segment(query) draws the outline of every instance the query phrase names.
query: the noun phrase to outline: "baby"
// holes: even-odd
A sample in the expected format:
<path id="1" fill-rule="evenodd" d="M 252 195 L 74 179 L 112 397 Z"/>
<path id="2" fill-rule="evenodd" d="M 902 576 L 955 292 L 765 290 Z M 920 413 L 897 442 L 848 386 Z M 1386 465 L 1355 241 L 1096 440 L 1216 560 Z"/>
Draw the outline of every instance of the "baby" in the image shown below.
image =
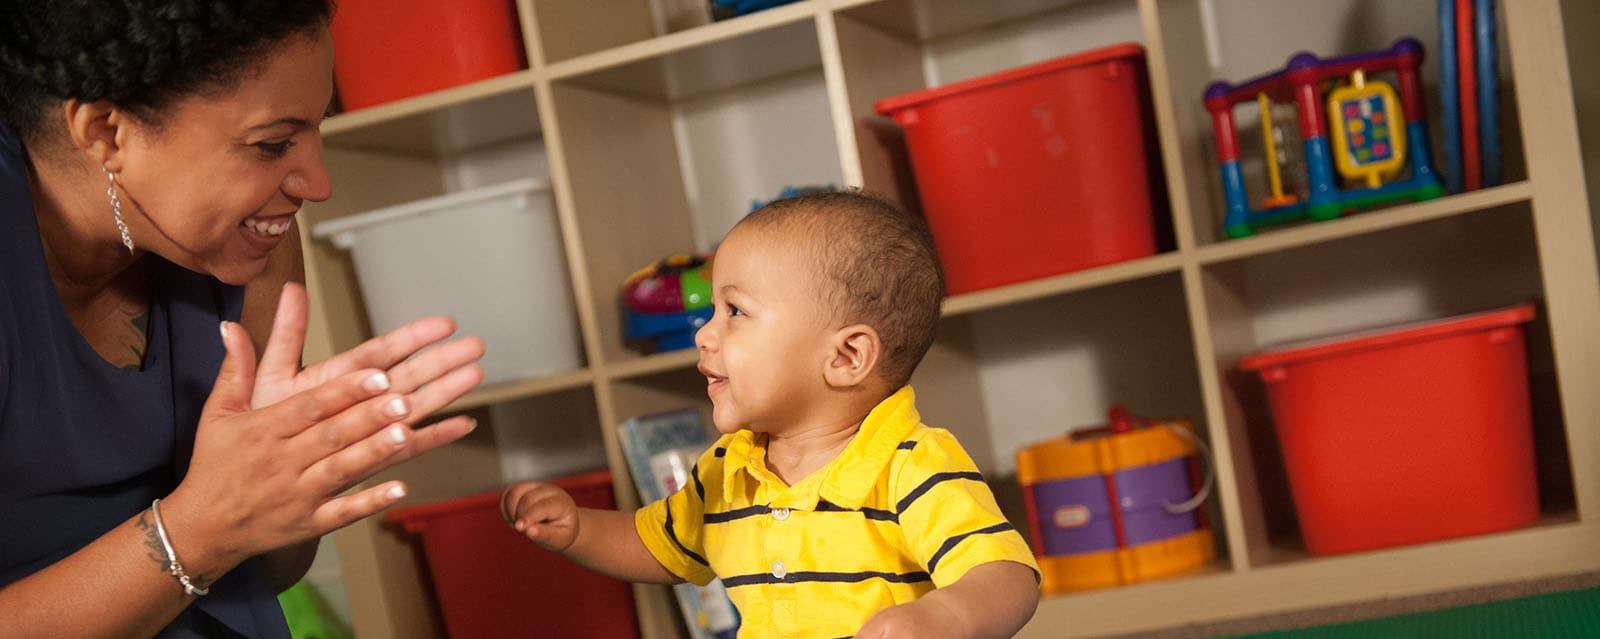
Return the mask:
<path id="1" fill-rule="evenodd" d="M 535 481 L 513 485 L 502 495 L 502 511 L 512 526 L 542 546 L 617 579 L 650 583 L 705 582 L 719 576 L 742 617 L 741 637 L 1010 637 L 1032 617 L 1039 595 L 1036 564 L 1023 538 L 1005 519 L 973 462 L 949 432 L 922 424 L 908 380 L 934 339 L 943 291 L 942 277 L 925 224 L 889 203 L 860 193 L 825 193 L 778 200 L 751 214 L 728 234 L 717 253 L 712 278 L 715 315 L 695 336 L 720 441 L 702 455 L 683 490 L 632 513 L 579 508 L 559 487 Z"/>

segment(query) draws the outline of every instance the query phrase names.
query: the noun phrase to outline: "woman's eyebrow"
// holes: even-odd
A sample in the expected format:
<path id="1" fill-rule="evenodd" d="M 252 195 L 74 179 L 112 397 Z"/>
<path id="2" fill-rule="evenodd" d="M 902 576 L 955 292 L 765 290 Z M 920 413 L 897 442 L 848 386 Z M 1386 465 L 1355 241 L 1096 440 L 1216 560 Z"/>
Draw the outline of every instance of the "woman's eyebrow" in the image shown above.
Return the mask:
<path id="1" fill-rule="evenodd" d="M 256 131 L 275 127 L 286 124 L 292 126 L 297 129 L 309 128 L 312 126 L 311 122 L 303 118 L 293 117 L 284 117 L 270 122 L 249 127 L 248 131 Z"/>

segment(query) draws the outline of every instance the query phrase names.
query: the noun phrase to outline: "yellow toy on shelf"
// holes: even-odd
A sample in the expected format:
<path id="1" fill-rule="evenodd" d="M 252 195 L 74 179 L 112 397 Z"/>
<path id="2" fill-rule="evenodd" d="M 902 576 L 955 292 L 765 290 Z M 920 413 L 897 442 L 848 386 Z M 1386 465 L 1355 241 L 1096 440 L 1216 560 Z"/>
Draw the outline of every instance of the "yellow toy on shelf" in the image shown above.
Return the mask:
<path id="1" fill-rule="evenodd" d="M 1404 166 L 1406 151 L 1405 119 L 1396 91 L 1385 82 L 1367 82 L 1363 70 L 1357 69 L 1351 73 L 1350 84 L 1334 89 L 1328 96 L 1329 120 L 1333 129 L 1334 156 L 1339 173 L 1347 179 L 1364 180 L 1368 188 L 1376 188 L 1398 175 Z"/>

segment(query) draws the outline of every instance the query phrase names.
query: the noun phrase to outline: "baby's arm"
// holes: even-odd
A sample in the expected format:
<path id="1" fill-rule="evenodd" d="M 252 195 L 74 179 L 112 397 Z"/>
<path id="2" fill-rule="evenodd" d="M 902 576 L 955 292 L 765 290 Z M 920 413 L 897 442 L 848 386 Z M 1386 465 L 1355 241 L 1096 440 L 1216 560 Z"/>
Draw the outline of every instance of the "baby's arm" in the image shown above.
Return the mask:
<path id="1" fill-rule="evenodd" d="M 937 588 L 917 600 L 879 611 L 859 632 L 858 637 L 904 636 L 952 638 L 1011 637 L 1031 618 L 1039 598 L 1036 562 L 1025 540 L 1005 518 L 978 469 L 953 436 L 946 431 L 934 429 L 907 448 L 891 471 L 895 510 L 908 553 L 924 566 Z"/>
<path id="2" fill-rule="evenodd" d="M 501 497 L 502 514 L 513 527 L 544 548 L 557 552 L 587 568 L 620 580 L 635 582 L 673 584 L 682 581 L 667 570 L 651 555 L 636 531 L 634 514 L 615 511 L 580 508 L 562 488 L 548 483 L 524 482 L 509 487 Z"/>
<path id="3" fill-rule="evenodd" d="M 1005 638 L 1014 636 L 1033 615 L 1039 599 L 1039 590 L 1033 569 L 1020 563 L 1008 561 L 995 561 L 976 566 L 951 585 L 935 590 L 915 601 L 883 610 L 872 618 L 855 636 L 859 639 L 877 639 L 891 637 L 918 637 L 964 639 Z"/>

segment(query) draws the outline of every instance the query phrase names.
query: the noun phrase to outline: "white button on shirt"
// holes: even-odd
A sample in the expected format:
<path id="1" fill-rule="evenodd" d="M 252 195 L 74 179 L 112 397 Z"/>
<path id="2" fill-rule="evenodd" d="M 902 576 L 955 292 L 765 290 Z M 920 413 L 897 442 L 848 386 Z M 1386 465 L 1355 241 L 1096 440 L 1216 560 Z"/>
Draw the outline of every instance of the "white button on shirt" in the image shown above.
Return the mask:
<path id="1" fill-rule="evenodd" d="M 788 574 L 785 565 L 780 561 L 775 561 L 772 565 L 772 574 L 775 578 L 782 579 Z"/>
<path id="2" fill-rule="evenodd" d="M 776 508 L 771 513 L 774 519 L 781 521 L 785 521 L 790 515 L 790 508 Z"/>

